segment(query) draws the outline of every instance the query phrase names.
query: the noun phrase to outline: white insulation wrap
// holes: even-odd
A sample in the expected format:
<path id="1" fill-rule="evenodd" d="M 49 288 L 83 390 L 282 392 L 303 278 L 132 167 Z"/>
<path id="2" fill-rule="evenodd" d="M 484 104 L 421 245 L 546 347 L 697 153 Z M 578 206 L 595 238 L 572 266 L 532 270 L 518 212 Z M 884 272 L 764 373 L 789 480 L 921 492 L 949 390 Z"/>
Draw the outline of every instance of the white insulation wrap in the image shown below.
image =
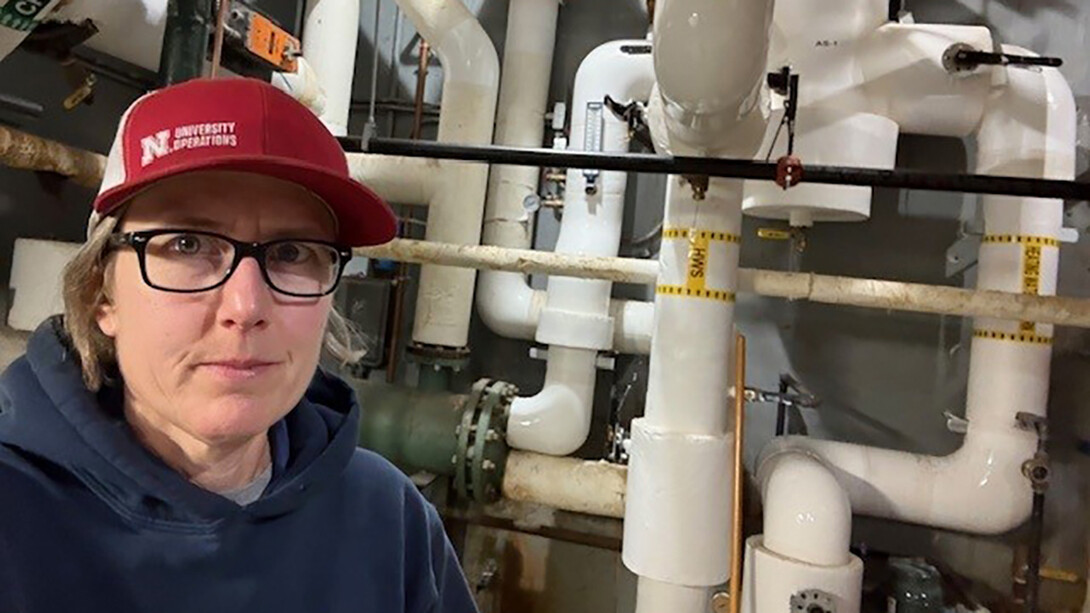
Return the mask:
<path id="1" fill-rule="evenodd" d="M 347 132 L 359 29 L 360 0 L 307 0 L 305 7 L 305 19 L 302 51 L 320 80 L 325 94 L 325 99 L 320 118 L 334 136 L 345 136 Z"/>
<path id="2" fill-rule="evenodd" d="M 559 6 L 558 0 L 510 0 L 494 140 L 495 144 L 522 147 L 539 147 L 543 144 L 545 120 Z M 483 244 L 523 249 L 532 247 L 533 217 L 524 205 L 527 198 L 537 194 L 540 169 L 535 167 L 496 165 L 491 168 L 482 236 Z M 506 337 L 533 339 L 544 295 L 536 295 L 523 274 L 486 270 L 479 275 L 477 297 L 478 311 L 482 320 L 493 332 Z"/>
<path id="3" fill-rule="evenodd" d="M 491 144 L 499 84 L 499 61 L 491 41 L 481 26 L 460 0 L 399 0 L 399 5 L 439 57 L 444 73 L 438 141 L 465 144 Z M 467 344 L 476 275 L 475 271 L 444 266 L 426 265 L 421 270 L 412 337 L 416 343 L 461 348 Z M 442 165 L 443 171 L 429 208 L 426 240 L 476 246 L 480 240 L 488 173 L 488 165 L 462 162 L 450 162 Z"/>
<path id="4" fill-rule="evenodd" d="M 632 572 L 658 581 L 685 586 L 711 586 L 725 582 L 729 575 L 730 547 L 731 474 L 726 468 L 730 466 L 733 436 L 729 434 L 705 435 L 678 433 L 654 426 L 645 417 L 632 421 L 632 441 L 626 502 L 623 561 Z"/>
<path id="5" fill-rule="evenodd" d="M 976 318 L 971 348 L 966 414 L 969 425 L 962 447 L 950 456 L 935 457 L 850 444 L 790 437 L 773 441 L 762 454 L 765 459 L 785 448 L 815 452 L 828 463 L 850 497 L 854 512 L 952 530 L 986 534 L 1004 533 L 1028 519 L 1032 504 L 1030 481 L 1022 474 L 1022 464 L 1036 453 L 1037 436 L 1017 423 L 1016 412 L 1046 415 L 1053 326 L 1039 323 Z M 1066 180 L 1074 178 L 1075 133 L 1075 104 L 1070 88 L 1056 69 L 1009 68 L 997 69 L 997 87 L 990 98 L 978 134 L 977 169 L 980 173 Z M 1057 200 L 987 196 L 983 198 L 985 229 L 979 260 L 978 288 L 1047 296 L 1055 294 L 1063 203 Z M 1027 54 L 1022 48 L 1004 47 L 1006 53 Z"/>
<path id="6" fill-rule="evenodd" d="M 810 564 L 779 555 L 764 546 L 763 537 L 758 535 L 747 539 L 746 548 L 741 608 L 742 613 L 764 613 L 796 610 L 792 607 L 792 597 L 797 595 L 806 598 L 805 592 L 821 591 L 814 597 L 817 603 L 831 602 L 831 606 L 823 606 L 821 610 L 834 611 L 838 613 L 856 613 L 860 612 L 863 574 L 863 562 L 852 554 L 846 564 L 834 566 L 825 566 Z"/>

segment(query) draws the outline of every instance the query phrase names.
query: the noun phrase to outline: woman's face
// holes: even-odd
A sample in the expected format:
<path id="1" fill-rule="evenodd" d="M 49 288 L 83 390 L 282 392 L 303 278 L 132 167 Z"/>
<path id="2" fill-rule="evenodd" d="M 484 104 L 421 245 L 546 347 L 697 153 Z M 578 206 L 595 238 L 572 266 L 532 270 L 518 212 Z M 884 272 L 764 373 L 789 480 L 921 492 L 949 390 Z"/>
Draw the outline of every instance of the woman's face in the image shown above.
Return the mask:
<path id="1" fill-rule="evenodd" d="M 245 258 L 223 286 L 196 294 L 172 293 L 150 288 L 142 279 L 137 254 L 130 247 L 117 250 L 107 284 L 110 300 L 99 312 L 98 323 L 102 331 L 115 340 L 118 361 L 126 390 L 126 402 L 162 428 L 176 429 L 208 445 L 239 442 L 263 433 L 298 403 L 316 369 L 332 298 L 300 298 L 281 295 L 267 285 L 254 258 Z M 283 238 L 334 240 L 335 222 L 325 204 L 296 185 L 264 176 L 235 172 L 211 171 L 184 175 L 163 181 L 134 199 L 122 221 L 120 232 L 170 228 L 210 231 L 245 242 L 261 242 Z"/>

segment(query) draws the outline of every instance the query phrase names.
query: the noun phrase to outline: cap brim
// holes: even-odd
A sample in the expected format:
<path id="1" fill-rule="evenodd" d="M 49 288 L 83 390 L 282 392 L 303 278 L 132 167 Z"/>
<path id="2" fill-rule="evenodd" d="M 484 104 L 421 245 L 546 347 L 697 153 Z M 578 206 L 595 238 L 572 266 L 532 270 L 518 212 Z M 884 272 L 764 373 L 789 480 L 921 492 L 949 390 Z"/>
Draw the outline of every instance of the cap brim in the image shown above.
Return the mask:
<path id="1" fill-rule="evenodd" d="M 374 192 L 359 182 L 337 174 L 323 167 L 292 159 L 271 157 L 266 155 L 241 155 L 237 156 L 223 156 L 195 163 L 172 167 L 148 174 L 138 181 L 128 182 L 100 194 L 95 200 L 94 209 L 101 214 L 106 214 L 158 181 L 182 174 L 205 170 L 229 170 L 266 175 L 300 185 L 327 203 L 338 219 L 338 241 L 352 247 L 376 245 L 390 241 L 396 235 L 397 219 L 387 204 Z"/>

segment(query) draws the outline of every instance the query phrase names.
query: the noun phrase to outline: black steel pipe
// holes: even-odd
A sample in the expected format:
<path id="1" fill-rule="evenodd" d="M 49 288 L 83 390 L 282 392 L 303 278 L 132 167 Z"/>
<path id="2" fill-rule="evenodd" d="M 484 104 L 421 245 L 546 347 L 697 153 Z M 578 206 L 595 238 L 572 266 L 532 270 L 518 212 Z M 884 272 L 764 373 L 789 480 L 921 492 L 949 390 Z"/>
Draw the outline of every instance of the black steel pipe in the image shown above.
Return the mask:
<path id="1" fill-rule="evenodd" d="M 370 153 L 527 166 L 589 169 L 774 181 L 778 164 L 748 160 L 719 158 L 677 157 L 635 153 L 615 153 L 607 154 L 578 151 L 557 151 L 549 149 L 494 146 L 476 146 L 386 138 L 373 138 L 367 143 L 366 152 Z M 1056 198 L 1070 200 L 1090 200 L 1090 183 L 1004 176 L 940 173 L 904 170 L 879 170 L 866 168 L 812 165 L 804 165 L 802 183 L 809 183 L 973 193 L 1021 197 Z M 342 145 L 348 151 L 363 151 L 360 138 L 341 138 Z"/>
<path id="2" fill-rule="evenodd" d="M 190 80 L 202 76 L 208 47 L 213 10 L 213 0 L 169 0 L 166 27 L 161 55 L 159 76 L 161 84 L 165 86 Z"/>
<path id="3" fill-rule="evenodd" d="M 1034 493 L 1031 518 L 1029 526 L 1030 530 L 1027 565 L 1025 578 L 1026 586 L 1024 608 L 1025 613 L 1037 613 L 1040 581 L 1040 565 L 1044 516 L 1044 493 L 1039 491 Z"/>

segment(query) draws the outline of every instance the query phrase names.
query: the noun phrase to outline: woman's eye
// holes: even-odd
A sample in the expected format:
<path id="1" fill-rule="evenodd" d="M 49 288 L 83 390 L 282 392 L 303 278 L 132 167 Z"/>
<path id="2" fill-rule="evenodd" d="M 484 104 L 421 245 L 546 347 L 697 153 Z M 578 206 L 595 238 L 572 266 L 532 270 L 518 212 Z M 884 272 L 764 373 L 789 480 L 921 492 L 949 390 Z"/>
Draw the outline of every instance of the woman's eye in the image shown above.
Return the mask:
<path id="1" fill-rule="evenodd" d="M 307 253 L 300 245 L 293 243 L 283 243 L 275 247 L 272 254 L 272 259 L 277 262 L 282 263 L 298 263 L 307 260 Z"/>
<path id="2" fill-rule="evenodd" d="M 194 235 L 179 235 L 171 240 L 170 245 L 171 250 L 182 255 L 193 255 L 201 252 L 203 244 L 201 237 Z"/>

